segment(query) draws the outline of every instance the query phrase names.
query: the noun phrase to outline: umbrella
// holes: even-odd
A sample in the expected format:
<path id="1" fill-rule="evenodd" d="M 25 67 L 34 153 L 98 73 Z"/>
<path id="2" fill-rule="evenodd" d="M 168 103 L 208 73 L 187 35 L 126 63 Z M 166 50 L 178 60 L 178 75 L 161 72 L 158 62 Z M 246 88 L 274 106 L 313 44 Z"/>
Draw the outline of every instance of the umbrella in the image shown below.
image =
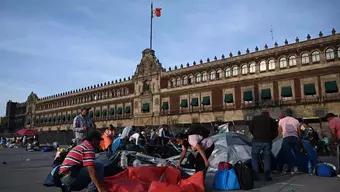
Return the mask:
<path id="1" fill-rule="evenodd" d="M 233 164 L 237 162 L 238 161 L 243 161 L 243 162 L 248 160 L 251 159 L 251 144 L 247 138 L 243 135 L 237 133 L 229 132 L 227 133 L 219 134 L 211 137 L 214 140 L 215 148 L 212 154 L 209 158 L 209 162 L 211 167 L 213 168 L 217 168 L 219 162 L 229 162 Z"/>
<path id="2" fill-rule="evenodd" d="M 25 129 L 21 129 L 16 132 L 17 135 L 25 136 L 24 135 L 28 136 L 32 136 L 36 134 L 36 130 L 32 129 L 28 129 L 24 128 Z"/>

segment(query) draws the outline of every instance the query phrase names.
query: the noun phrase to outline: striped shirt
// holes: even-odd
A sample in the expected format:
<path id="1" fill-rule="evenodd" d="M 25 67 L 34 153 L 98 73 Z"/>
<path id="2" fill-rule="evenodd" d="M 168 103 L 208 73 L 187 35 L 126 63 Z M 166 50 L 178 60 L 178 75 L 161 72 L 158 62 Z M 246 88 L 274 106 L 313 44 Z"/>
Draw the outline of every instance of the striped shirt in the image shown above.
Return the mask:
<path id="1" fill-rule="evenodd" d="M 90 166 L 94 166 L 95 153 L 94 150 L 93 146 L 86 140 L 85 139 L 82 143 L 76 146 L 68 153 L 61 166 L 60 167 L 59 173 L 63 173 L 66 174 L 72 166 L 82 166 L 86 167 Z"/>

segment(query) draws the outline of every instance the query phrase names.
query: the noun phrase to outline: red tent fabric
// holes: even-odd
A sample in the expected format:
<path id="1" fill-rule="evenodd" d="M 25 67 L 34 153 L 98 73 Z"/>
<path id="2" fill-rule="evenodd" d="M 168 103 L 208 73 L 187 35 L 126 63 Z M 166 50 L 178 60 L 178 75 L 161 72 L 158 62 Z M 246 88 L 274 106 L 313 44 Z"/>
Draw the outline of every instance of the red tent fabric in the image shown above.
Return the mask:
<path id="1" fill-rule="evenodd" d="M 182 180 L 180 172 L 178 169 L 171 167 L 161 167 L 147 166 L 145 167 L 130 167 L 117 175 L 105 178 L 105 182 L 108 192 L 157 192 L 161 191 L 168 192 L 204 192 L 204 187 L 203 172 L 199 172 L 187 179 Z"/>
<path id="2" fill-rule="evenodd" d="M 32 136 L 36 134 L 36 130 L 32 129 L 28 129 L 24 128 L 25 129 L 21 129 L 16 132 L 17 135 L 25 136 L 24 135 L 28 136 Z"/>

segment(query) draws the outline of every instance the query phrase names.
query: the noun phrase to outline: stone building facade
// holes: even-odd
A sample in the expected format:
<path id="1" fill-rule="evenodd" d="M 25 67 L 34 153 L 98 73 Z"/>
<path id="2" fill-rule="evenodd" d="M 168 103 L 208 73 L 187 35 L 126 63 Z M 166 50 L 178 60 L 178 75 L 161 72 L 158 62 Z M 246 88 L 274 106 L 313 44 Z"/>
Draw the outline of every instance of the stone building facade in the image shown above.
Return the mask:
<path id="1" fill-rule="evenodd" d="M 90 114 L 99 128 L 111 124 L 115 126 L 138 125 L 136 126 L 167 124 L 187 124 L 197 122 L 206 123 L 218 121 L 247 120 L 264 108 L 270 111 L 273 117 L 278 117 L 281 111 L 287 107 L 292 108 L 296 115 L 300 117 L 320 117 L 329 111 L 340 115 L 340 34 L 333 30 L 331 35 L 325 36 L 320 32 L 319 37 L 314 39 L 308 35 L 306 40 L 301 41 L 297 38 L 293 44 L 287 41 L 280 47 L 276 42 L 271 49 L 266 45 L 260 50 L 256 47 L 254 52 L 250 52 L 248 48 L 244 54 L 239 51 L 237 55 L 222 56 L 218 58 L 208 59 L 183 66 L 164 69 L 155 54 L 154 50 L 145 49 L 142 54 L 142 58 L 133 76 L 123 80 L 108 82 L 100 84 L 41 98 L 31 94 L 27 102 L 27 115 L 26 126 L 36 128 L 40 131 L 57 130 L 69 130 L 72 125 L 72 120 L 82 107 L 91 107 Z"/>

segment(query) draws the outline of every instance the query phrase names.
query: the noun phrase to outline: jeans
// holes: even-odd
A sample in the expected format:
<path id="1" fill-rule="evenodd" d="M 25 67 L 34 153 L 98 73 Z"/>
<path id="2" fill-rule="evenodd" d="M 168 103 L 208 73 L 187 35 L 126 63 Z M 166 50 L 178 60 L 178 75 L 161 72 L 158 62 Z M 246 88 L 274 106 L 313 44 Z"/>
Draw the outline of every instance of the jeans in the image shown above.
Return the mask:
<path id="1" fill-rule="evenodd" d="M 284 151 L 284 157 L 285 159 L 284 161 L 287 165 L 288 163 L 288 170 L 292 170 L 293 167 L 297 165 L 295 163 L 297 159 L 297 154 L 299 153 L 298 138 L 294 136 L 291 136 L 283 138 L 282 147 L 283 153 Z"/>
<path id="2" fill-rule="evenodd" d="M 79 171 L 79 172 L 75 177 L 71 176 L 72 174 L 62 177 L 61 180 L 62 184 L 66 186 L 68 190 L 64 191 L 66 192 L 73 191 L 71 190 L 79 191 L 84 189 L 87 188 L 87 190 L 93 192 L 97 191 L 97 189 L 95 185 L 91 180 L 87 167 L 82 167 Z M 100 181 L 104 181 L 104 168 L 103 164 L 99 163 L 100 162 L 95 162 L 96 175 L 99 180 Z"/>
<path id="3" fill-rule="evenodd" d="M 263 152 L 264 166 L 264 171 L 266 179 L 271 177 L 271 153 L 272 143 L 270 142 L 259 142 L 253 141 L 252 144 L 252 164 L 252 168 L 256 177 L 257 177 L 259 172 L 259 168 L 258 166 L 259 164 L 261 151 Z"/>

